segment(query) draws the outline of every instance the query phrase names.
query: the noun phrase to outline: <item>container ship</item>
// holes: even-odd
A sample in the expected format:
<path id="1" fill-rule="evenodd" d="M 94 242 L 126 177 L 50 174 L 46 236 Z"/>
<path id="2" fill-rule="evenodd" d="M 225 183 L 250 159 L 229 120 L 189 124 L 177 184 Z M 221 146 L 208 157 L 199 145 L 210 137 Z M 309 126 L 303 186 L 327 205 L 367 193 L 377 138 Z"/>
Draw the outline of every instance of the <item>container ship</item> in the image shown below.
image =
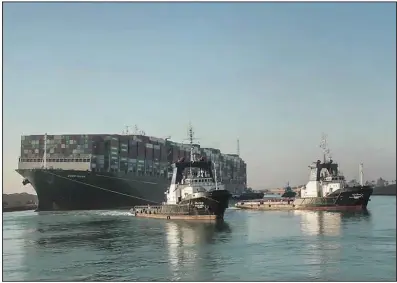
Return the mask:
<path id="1" fill-rule="evenodd" d="M 114 135 L 110 134 L 62 135 L 30 135 L 21 137 L 21 153 L 16 171 L 22 176 L 24 185 L 31 184 L 38 195 L 38 211 L 69 210 L 86 210 L 128 208 L 138 205 L 163 203 L 165 196 L 165 192 L 171 179 L 170 165 L 183 157 L 187 162 L 190 158 L 190 145 L 171 141 L 169 138 L 157 138 L 144 135 L 123 133 Z M 246 163 L 236 154 L 222 154 L 220 149 L 202 148 L 198 145 L 194 145 L 194 152 L 215 163 L 214 169 L 227 190 L 233 193 L 239 193 L 246 189 Z"/>
<path id="2" fill-rule="evenodd" d="M 373 194 L 374 195 L 394 196 L 396 196 L 396 192 L 397 192 L 396 188 L 396 184 L 395 183 L 393 184 L 389 184 L 381 186 L 378 186 L 374 187 Z"/>

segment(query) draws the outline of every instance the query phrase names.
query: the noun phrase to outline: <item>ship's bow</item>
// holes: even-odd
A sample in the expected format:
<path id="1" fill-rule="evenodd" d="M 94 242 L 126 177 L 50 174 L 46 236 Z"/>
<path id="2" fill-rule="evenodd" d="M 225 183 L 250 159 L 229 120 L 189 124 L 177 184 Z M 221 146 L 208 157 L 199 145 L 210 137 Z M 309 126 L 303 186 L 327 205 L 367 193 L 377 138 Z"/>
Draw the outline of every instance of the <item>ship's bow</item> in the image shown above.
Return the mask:
<path id="1" fill-rule="evenodd" d="M 229 204 L 229 200 L 231 197 L 231 193 L 227 190 L 214 190 L 209 192 L 209 199 L 213 200 L 213 203 L 211 209 L 214 214 L 218 216 L 216 218 L 223 219 L 226 208 L 228 208 Z"/>
<path id="2" fill-rule="evenodd" d="M 360 194 L 362 194 L 362 198 L 363 204 L 362 203 L 363 208 L 366 208 L 371 197 L 373 193 L 373 188 L 369 186 L 364 186 L 360 188 L 362 189 L 361 190 Z"/>
<path id="3" fill-rule="evenodd" d="M 347 187 L 341 190 L 338 190 L 329 195 L 331 197 L 335 197 L 336 200 L 335 203 L 338 207 L 339 206 L 350 208 L 366 209 L 371 196 L 373 192 L 373 188 L 369 186 L 354 186 L 352 187 Z"/>

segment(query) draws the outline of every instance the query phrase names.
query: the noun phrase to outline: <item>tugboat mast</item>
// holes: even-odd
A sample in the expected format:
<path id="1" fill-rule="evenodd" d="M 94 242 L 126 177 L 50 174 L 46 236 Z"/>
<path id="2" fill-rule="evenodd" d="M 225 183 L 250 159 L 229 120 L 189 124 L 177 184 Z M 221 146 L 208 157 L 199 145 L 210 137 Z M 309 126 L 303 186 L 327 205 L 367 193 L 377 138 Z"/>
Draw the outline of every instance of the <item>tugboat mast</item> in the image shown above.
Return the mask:
<path id="1" fill-rule="evenodd" d="M 326 163 L 328 158 L 329 161 L 331 158 L 330 154 L 330 150 L 328 148 L 327 139 L 327 135 L 323 133 L 322 135 L 322 139 L 320 145 L 320 147 L 323 151 L 323 163 Z"/>
<path id="2" fill-rule="evenodd" d="M 217 176 L 216 165 L 214 161 L 213 163 L 214 167 L 214 171 L 215 185 L 215 189 L 218 190 L 218 185 Z"/>
<path id="3" fill-rule="evenodd" d="M 190 175 L 192 178 L 192 169 L 191 165 L 194 160 L 193 151 L 193 136 L 194 134 L 193 129 L 191 123 L 189 125 L 189 134 L 190 150 Z"/>
<path id="4" fill-rule="evenodd" d="M 360 181 L 360 183 L 361 186 L 365 185 L 364 184 L 363 177 L 363 163 L 360 163 L 359 166 Z"/>

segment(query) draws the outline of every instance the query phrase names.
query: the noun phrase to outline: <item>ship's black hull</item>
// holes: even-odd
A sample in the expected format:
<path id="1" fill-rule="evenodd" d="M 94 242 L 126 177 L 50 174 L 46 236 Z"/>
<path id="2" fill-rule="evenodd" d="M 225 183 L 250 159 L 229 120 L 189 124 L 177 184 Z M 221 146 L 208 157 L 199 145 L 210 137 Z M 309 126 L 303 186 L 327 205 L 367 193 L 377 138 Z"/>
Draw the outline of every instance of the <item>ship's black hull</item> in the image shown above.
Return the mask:
<path id="1" fill-rule="evenodd" d="M 357 186 L 355 187 L 351 187 L 340 189 L 324 197 L 282 198 L 270 198 L 247 201 L 246 202 L 242 201 L 237 203 L 236 207 L 243 209 L 266 210 L 320 210 L 331 211 L 358 210 L 365 211 L 373 191 L 372 187 L 363 186 L 365 187 Z"/>
<path id="2" fill-rule="evenodd" d="M 339 190 L 337 190 L 326 197 L 336 206 L 349 208 L 350 207 L 362 208 L 366 209 L 371 196 L 373 192 L 373 188 L 369 186 L 355 186 L 351 187 L 347 187 Z"/>
<path id="3" fill-rule="evenodd" d="M 223 220 L 225 211 L 228 206 L 231 195 L 228 190 L 211 190 L 213 191 L 196 193 L 194 197 L 187 197 L 179 202 L 178 204 L 165 204 L 161 206 L 152 206 L 148 205 L 142 206 L 134 206 L 131 211 L 133 214 L 153 218 L 164 218 L 165 215 L 169 219 L 208 219 L 204 216 L 212 216 L 212 219 Z"/>
<path id="4" fill-rule="evenodd" d="M 290 199 L 297 207 L 302 208 L 314 210 L 366 210 L 368 203 L 373 192 L 372 187 L 366 186 L 354 186 L 352 187 L 346 187 L 342 189 L 337 190 L 330 194 L 324 197 L 308 197 L 302 198 Z"/>
<path id="5" fill-rule="evenodd" d="M 231 197 L 231 193 L 227 190 L 214 190 L 209 192 L 209 199 L 214 201 L 211 204 L 211 209 L 212 213 L 216 215 L 218 219 L 223 219 L 224 217 L 225 210 L 228 208 L 229 204 L 229 200 Z"/>
<path id="6" fill-rule="evenodd" d="M 368 203 L 373 192 L 373 188 L 368 186 L 352 186 L 337 190 L 330 194 L 324 197 L 319 197 L 313 198 L 309 197 L 303 198 L 296 198 L 294 203 L 297 203 L 300 208 L 304 207 L 308 209 L 319 210 L 366 210 Z M 294 198 L 288 198 L 292 201 Z"/>
<path id="7" fill-rule="evenodd" d="M 396 196 L 396 192 L 397 192 L 396 188 L 396 184 L 389 184 L 391 185 L 386 185 L 382 187 L 375 187 L 374 190 L 373 195 L 377 195 L 392 196 Z"/>
<path id="8" fill-rule="evenodd" d="M 133 173 L 115 172 L 96 172 L 72 170 L 68 170 L 18 169 L 17 172 L 25 178 L 32 185 L 36 192 L 38 197 L 38 211 L 67 210 L 85 210 L 108 209 L 129 208 L 136 205 L 159 204 L 164 201 L 164 193 L 170 182 L 164 177 L 160 176 L 138 176 Z"/>

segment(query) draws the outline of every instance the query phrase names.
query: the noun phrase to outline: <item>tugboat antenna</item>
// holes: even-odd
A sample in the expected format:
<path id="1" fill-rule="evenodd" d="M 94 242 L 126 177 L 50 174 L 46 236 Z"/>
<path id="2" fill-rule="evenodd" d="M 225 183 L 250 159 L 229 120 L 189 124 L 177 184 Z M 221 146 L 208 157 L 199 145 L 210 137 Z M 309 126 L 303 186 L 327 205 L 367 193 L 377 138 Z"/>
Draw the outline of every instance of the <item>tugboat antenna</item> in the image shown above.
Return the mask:
<path id="1" fill-rule="evenodd" d="M 212 162 L 214 166 L 214 171 L 215 185 L 215 189 L 218 190 L 218 186 L 217 175 L 216 166 L 215 162 Z"/>
<path id="2" fill-rule="evenodd" d="M 191 123 L 189 125 L 189 134 L 190 150 L 190 159 L 192 163 L 193 161 L 193 136 L 194 134 L 193 129 Z"/>
<path id="3" fill-rule="evenodd" d="M 327 136 L 324 132 L 322 135 L 322 139 L 320 144 L 320 148 L 322 148 L 323 152 L 323 162 L 326 163 L 327 159 L 331 159 L 330 154 L 330 150 L 328 148 L 327 140 Z"/>
<path id="4" fill-rule="evenodd" d="M 190 175 L 192 178 L 192 169 L 191 165 L 194 160 L 193 151 L 193 136 L 194 134 L 193 129 L 190 121 L 189 126 L 189 130 L 188 130 L 190 146 Z"/>

